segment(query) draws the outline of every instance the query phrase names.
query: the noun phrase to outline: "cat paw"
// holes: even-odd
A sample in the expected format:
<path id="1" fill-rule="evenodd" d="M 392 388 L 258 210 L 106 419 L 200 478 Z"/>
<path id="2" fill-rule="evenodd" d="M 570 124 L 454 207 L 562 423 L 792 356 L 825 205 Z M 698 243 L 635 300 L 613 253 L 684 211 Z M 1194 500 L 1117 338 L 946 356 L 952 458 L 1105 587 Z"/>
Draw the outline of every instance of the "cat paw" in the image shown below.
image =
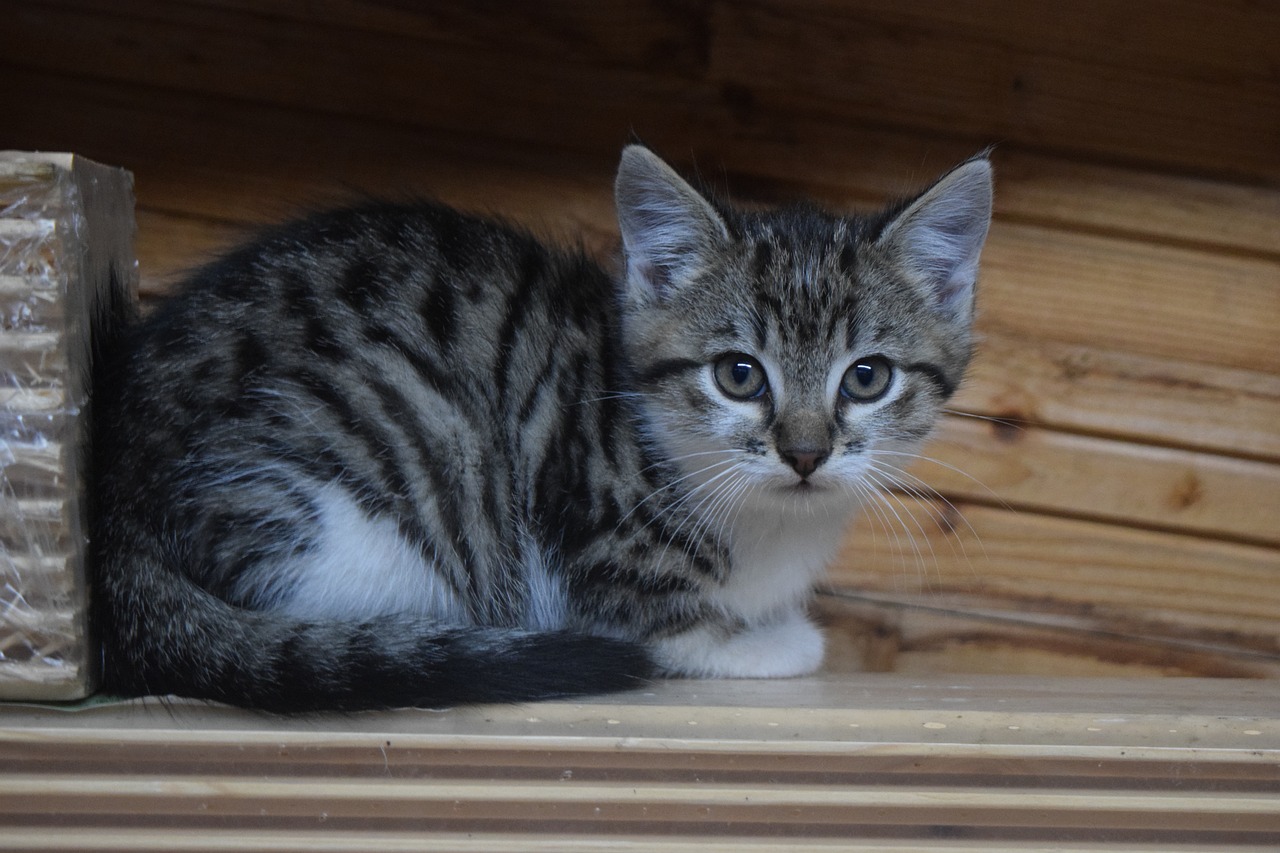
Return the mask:
<path id="1" fill-rule="evenodd" d="M 797 612 L 776 620 L 727 635 L 716 627 L 701 627 L 653 642 L 651 651 L 662 670 L 669 675 L 702 678 L 778 678 L 799 676 L 813 672 L 821 665 L 824 652 L 824 635 L 807 617 Z"/>

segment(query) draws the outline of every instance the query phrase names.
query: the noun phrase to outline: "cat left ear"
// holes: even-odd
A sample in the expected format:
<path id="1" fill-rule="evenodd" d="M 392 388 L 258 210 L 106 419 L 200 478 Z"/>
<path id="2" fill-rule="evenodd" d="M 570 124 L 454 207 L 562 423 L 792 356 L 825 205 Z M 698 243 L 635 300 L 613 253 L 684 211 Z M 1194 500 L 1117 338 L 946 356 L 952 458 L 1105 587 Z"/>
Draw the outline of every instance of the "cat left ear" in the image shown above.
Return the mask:
<path id="1" fill-rule="evenodd" d="M 615 185 L 616 208 L 626 256 L 627 285 L 643 294 L 663 297 L 697 274 L 708 249 L 729 239 L 728 229 L 722 217 L 705 198 L 656 155 L 642 145 L 631 145 L 623 150 Z"/>
<path id="2" fill-rule="evenodd" d="M 944 176 L 894 218 L 881 233 L 877 243 L 888 248 L 912 279 L 923 283 L 928 289 L 938 310 L 951 319 L 966 323 L 970 321 L 979 260 L 991 220 L 993 197 L 993 172 L 988 158 L 980 156 L 962 164 Z"/>

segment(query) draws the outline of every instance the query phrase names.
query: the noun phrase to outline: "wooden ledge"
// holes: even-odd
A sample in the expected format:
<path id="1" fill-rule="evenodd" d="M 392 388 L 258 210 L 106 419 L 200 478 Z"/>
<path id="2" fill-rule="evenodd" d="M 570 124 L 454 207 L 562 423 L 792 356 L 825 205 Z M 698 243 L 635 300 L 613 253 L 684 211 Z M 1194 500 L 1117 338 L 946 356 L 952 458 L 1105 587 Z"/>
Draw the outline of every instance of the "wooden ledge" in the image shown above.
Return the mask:
<path id="1" fill-rule="evenodd" d="M 861 850 L 1273 850 L 1280 846 L 1280 683 L 1274 681 L 973 678 L 947 680 L 861 675 L 785 681 L 667 682 L 638 693 L 579 702 L 283 719 L 192 703 L 148 701 L 69 712 L 11 705 L 0 713 L 0 850 L 353 850 L 357 849 L 518 850 L 850 849 Z"/>

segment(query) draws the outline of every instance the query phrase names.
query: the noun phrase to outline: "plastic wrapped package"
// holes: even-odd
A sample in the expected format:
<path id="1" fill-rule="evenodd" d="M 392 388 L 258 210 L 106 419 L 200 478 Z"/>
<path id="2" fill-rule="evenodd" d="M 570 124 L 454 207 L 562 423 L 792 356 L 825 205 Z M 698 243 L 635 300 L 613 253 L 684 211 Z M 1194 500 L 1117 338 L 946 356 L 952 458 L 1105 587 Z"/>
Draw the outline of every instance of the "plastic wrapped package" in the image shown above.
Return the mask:
<path id="1" fill-rule="evenodd" d="M 85 498 L 82 474 L 87 415 L 92 319 L 113 287 L 118 298 L 136 299 L 137 267 L 133 252 L 134 219 L 131 173 L 66 154 L 0 152 L 0 699 L 75 699 L 92 691 L 96 657 L 90 644 L 85 553 Z"/>

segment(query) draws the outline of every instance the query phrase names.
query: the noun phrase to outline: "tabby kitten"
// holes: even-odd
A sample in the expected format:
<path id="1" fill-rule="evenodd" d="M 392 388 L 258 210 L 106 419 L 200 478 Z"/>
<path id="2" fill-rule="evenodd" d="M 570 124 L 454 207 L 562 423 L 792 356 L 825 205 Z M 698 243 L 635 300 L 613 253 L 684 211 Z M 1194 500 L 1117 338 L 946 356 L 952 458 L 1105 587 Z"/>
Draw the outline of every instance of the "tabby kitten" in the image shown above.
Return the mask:
<path id="1" fill-rule="evenodd" d="M 837 217 L 803 205 L 757 213 L 735 210 L 693 188 L 648 149 L 625 148 L 615 184 L 626 271 L 615 281 L 583 254 L 548 248 L 519 230 L 430 204 L 374 205 L 327 213 L 276 229 L 204 269 L 152 316 L 117 332 L 95 377 L 95 510 L 91 541 L 107 689 L 124 694 L 173 693 L 281 712 L 524 700 L 622 689 L 650 676 L 792 677 L 820 666 L 824 639 L 805 613 L 813 583 L 841 540 L 879 452 L 910 450 L 926 436 L 969 361 L 973 286 L 991 212 L 991 168 L 984 157 L 966 162 L 914 199 L 871 217 Z"/>

